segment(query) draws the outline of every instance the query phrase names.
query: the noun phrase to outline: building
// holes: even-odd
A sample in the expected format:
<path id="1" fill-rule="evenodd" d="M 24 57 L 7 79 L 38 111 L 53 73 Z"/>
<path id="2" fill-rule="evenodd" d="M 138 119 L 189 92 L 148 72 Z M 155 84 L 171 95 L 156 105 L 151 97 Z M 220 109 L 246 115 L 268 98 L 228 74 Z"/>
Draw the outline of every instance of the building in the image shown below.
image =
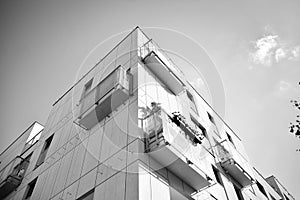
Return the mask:
<path id="1" fill-rule="evenodd" d="M 273 176 L 269 176 L 271 177 L 266 178 L 266 180 L 273 189 L 280 195 L 282 199 L 287 200 L 289 200 L 294 199 L 294 198 L 283 185 L 279 182 L 277 178 Z"/>
<path id="2" fill-rule="evenodd" d="M 104 199 L 149 200 L 182 200 L 186 199 L 207 200 L 237 200 L 294 199 L 290 196 L 287 198 L 282 196 L 282 189 L 272 182 L 272 178 L 265 179 L 251 164 L 243 148 L 241 140 L 234 132 L 199 94 L 176 65 L 170 61 L 165 53 L 137 27 L 127 36 L 69 90 L 55 102 L 44 127 L 35 122 L 11 145 L 0 155 L 0 189 L 1 199 L 10 200 L 78 200 Z"/>

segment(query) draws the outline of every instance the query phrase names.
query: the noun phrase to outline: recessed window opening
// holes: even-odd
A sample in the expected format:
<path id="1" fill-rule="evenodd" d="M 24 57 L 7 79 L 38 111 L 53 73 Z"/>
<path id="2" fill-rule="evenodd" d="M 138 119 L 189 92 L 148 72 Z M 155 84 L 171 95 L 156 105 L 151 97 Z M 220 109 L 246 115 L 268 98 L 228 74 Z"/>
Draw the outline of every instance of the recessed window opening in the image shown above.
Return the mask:
<path id="1" fill-rule="evenodd" d="M 91 89 L 93 81 L 93 78 L 87 82 L 84 87 L 83 93 L 82 94 L 82 98 L 86 96 L 87 94 Z"/>
<path id="2" fill-rule="evenodd" d="M 190 107 L 197 115 L 198 113 L 198 112 L 196 104 L 194 98 L 190 92 L 188 91 L 187 90 L 187 95 L 189 99 L 190 103 Z"/>
<path id="3" fill-rule="evenodd" d="M 32 195 L 33 192 L 37 181 L 37 178 L 34 179 L 34 180 L 29 183 L 26 189 L 25 194 L 23 199 L 25 200 L 29 200 Z"/>
<path id="4" fill-rule="evenodd" d="M 47 153 L 48 150 L 52 141 L 54 134 L 50 136 L 45 142 L 42 150 L 37 162 L 36 167 L 36 168 L 41 165 L 44 161 L 46 157 Z"/>

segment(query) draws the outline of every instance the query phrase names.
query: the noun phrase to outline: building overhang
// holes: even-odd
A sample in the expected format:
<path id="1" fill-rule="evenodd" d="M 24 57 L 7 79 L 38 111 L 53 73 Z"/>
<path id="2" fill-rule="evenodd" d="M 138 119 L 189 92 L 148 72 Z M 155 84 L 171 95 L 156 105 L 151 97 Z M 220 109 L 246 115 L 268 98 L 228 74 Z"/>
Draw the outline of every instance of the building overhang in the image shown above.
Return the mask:
<path id="1" fill-rule="evenodd" d="M 175 72 L 169 68 L 165 62 L 153 51 L 152 51 L 146 55 L 143 59 L 143 61 L 149 69 L 151 71 L 176 95 L 177 95 L 184 90 L 184 84 L 176 74 L 176 72 Z"/>
<path id="2" fill-rule="evenodd" d="M 209 186 L 210 186 L 211 182 L 208 179 L 206 174 L 204 173 L 196 166 L 186 158 L 183 156 L 174 148 L 170 144 L 166 144 L 154 149 L 152 149 L 152 151 L 148 153 L 151 157 L 163 166 L 165 167 L 173 173 L 192 188 L 194 189 L 193 193 L 201 190 Z"/>
<path id="3" fill-rule="evenodd" d="M 241 166 L 233 159 L 231 158 L 221 163 L 222 168 L 224 169 L 226 173 L 227 173 L 236 181 L 243 187 L 245 187 L 250 185 L 254 183 L 255 181 Z"/>

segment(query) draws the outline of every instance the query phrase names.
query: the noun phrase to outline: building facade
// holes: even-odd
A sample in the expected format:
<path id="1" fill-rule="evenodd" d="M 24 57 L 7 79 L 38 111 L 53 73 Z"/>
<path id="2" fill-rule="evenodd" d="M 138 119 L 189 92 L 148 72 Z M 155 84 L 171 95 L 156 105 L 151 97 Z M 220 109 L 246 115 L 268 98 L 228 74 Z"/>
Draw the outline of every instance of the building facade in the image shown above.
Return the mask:
<path id="1" fill-rule="evenodd" d="M 168 57 L 140 28 L 136 27 L 98 63 L 61 97 L 55 102 L 44 127 L 35 121 L 21 136 L 0 155 L 0 199 L 11 200 L 89 200 L 93 199 L 152 200 L 183 200 L 187 199 L 206 200 L 265 200 L 294 199 L 291 195 L 285 196 L 281 190 L 287 191 L 281 187 L 277 187 L 272 178 L 265 179 L 251 164 L 240 139 L 195 89 L 180 69 Z"/>

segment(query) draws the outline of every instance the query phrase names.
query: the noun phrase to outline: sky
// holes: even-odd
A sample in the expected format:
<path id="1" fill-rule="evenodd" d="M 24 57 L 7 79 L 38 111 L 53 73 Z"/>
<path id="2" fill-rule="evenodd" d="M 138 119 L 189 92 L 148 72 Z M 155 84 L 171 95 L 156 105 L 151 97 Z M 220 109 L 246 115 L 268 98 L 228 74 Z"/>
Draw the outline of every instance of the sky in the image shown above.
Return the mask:
<path id="1" fill-rule="evenodd" d="M 0 5 L 0 109 L 1 113 L 0 128 L 0 151 L 2 151 L 35 120 L 45 124 L 52 105 L 65 91 L 71 87 L 76 79 L 78 70 L 83 60 L 96 45 L 115 34 L 133 29 L 137 25 L 149 32 L 162 47 L 166 41 L 152 27 L 157 27 L 161 29 L 173 30 L 173 36 L 168 39 L 176 41 L 176 32 L 182 33 L 201 45 L 211 58 L 220 77 L 224 91 L 224 119 L 242 139 L 252 163 L 266 177 L 274 174 L 293 195 L 296 199 L 300 198 L 299 184 L 300 176 L 300 152 L 295 152 L 300 145 L 300 141 L 288 133 L 289 122 L 294 121 L 297 113 L 289 101 L 300 97 L 300 88 L 298 84 L 300 76 L 300 1 L 263 0 L 243 1 L 234 0 L 220 1 L 189 0 L 185 1 L 144 1 L 140 0 L 104 1 L 55 0 L 51 1 L 29 0 L 2 0 Z M 173 43 L 172 50 L 180 53 L 197 65 L 197 52 L 184 46 Z M 203 84 L 203 77 L 192 81 L 198 84 Z M 200 70 L 205 68 L 198 66 Z"/>

